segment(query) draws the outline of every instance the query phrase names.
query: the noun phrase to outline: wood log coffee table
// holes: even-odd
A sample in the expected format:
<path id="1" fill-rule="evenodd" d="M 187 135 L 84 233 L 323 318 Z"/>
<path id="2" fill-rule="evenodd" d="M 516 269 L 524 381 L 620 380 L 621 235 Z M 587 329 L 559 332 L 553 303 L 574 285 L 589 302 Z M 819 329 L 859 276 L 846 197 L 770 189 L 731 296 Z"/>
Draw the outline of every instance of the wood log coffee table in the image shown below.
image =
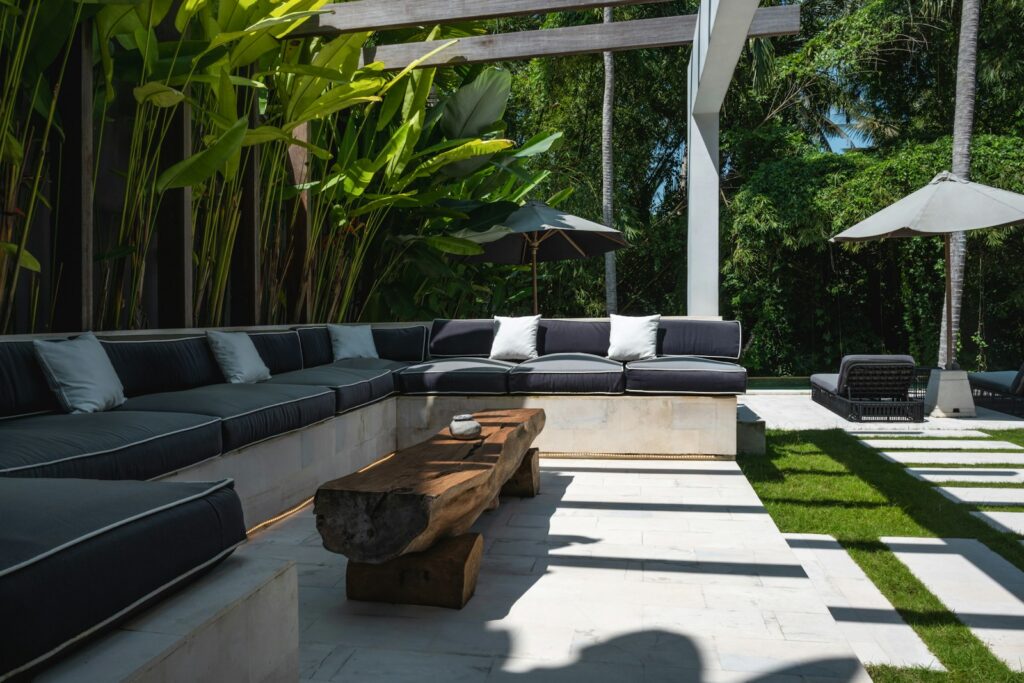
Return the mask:
<path id="1" fill-rule="evenodd" d="M 401 450 L 360 471 L 322 485 L 316 493 L 314 505 L 317 528 L 327 549 L 348 556 L 346 590 L 348 599 L 462 608 L 474 593 L 484 545 L 481 533 L 467 533 L 482 512 L 497 507 L 499 494 L 532 498 L 539 490 L 539 453 L 530 447 L 545 425 L 545 411 L 535 409 L 487 410 L 474 415 L 483 427 L 480 437 L 471 441 L 453 439 L 446 428 L 426 442 Z"/>

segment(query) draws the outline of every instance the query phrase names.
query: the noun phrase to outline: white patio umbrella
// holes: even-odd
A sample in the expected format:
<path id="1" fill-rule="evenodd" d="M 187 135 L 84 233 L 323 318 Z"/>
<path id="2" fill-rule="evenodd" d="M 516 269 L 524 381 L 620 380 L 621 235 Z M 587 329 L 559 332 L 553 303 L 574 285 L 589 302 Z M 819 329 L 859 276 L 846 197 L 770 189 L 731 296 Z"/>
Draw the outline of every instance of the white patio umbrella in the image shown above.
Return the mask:
<path id="1" fill-rule="evenodd" d="M 949 172 L 944 171 L 935 176 L 929 184 L 832 238 L 832 242 L 859 242 L 886 238 L 945 235 L 946 267 L 947 355 L 945 363 L 948 370 L 952 361 L 952 294 L 950 264 L 950 233 L 1024 224 L 1024 195 L 1011 192 L 964 180 Z"/>

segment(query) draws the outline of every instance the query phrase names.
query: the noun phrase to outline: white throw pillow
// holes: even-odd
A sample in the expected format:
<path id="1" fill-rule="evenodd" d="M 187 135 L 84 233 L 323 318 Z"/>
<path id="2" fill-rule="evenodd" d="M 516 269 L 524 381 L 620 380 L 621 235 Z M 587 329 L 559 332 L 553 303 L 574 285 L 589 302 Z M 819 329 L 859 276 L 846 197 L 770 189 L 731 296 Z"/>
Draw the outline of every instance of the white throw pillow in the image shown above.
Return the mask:
<path id="1" fill-rule="evenodd" d="M 533 359 L 538 357 L 537 342 L 538 331 L 541 315 L 518 317 L 495 317 L 495 332 L 490 353 L 490 359 L 514 361 Z"/>
<path id="2" fill-rule="evenodd" d="M 657 336 L 661 315 L 656 315 L 640 317 L 622 316 L 611 314 L 610 343 L 608 354 L 608 358 L 619 361 L 631 361 L 655 358 L 657 354 Z"/>
<path id="3" fill-rule="evenodd" d="M 327 326 L 332 344 L 333 359 L 336 361 L 344 359 L 357 358 L 379 358 L 372 334 L 372 329 L 370 325 L 341 325 L 329 324 Z"/>

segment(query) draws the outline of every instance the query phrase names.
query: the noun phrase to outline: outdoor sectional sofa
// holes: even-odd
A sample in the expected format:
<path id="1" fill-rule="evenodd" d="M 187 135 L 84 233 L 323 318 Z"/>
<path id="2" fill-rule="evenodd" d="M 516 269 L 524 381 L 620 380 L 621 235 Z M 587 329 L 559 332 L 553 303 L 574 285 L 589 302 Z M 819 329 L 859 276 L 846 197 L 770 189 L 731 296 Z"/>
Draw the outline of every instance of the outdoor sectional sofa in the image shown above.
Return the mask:
<path id="1" fill-rule="evenodd" d="M 976 405 L 1013 415 L 1024 417 L 1024 365 L 1017 371 L 992 371 L 969 373 L 969 380 Z"/>
<path id="2" fill-rule="evenodd" d="M 203 333 L 142 337 L 129 334 L 99 335 L 128 399 L 119 409 L 93 414 L 62 414 L 35 358 L 31 340 L 0 339 L 0 555 L 0 610 L 27 615 L 0 625 L 0 676 L 38 665 L 209 570 L 246 539 L 246 529 L 306 501 L 323 481 L 352 472 L 446 424 L 455 412 L 502 406 L 542 406 L 550 413 L 541 448 L 549 452 L 696 454 L 731 458 L 736 452 L 736 396 L 746 390 L 746 371 L 734 362 L 740 351 L 740 326 L 733 322 L 665 318 L 659 330 L 658 358 L 622 364 L 607 358 L 609 322 L 598 320 L 542 320 L 538 337 L 539 358 L 519 363 L 490 360 L 492 320 L 438 320 L 429 325 L 384 325 L 372 330 L 379 357 L 335 360 L 326 326 L 248 331 L 273 378 L 257 384 L 227 384 Z"/>

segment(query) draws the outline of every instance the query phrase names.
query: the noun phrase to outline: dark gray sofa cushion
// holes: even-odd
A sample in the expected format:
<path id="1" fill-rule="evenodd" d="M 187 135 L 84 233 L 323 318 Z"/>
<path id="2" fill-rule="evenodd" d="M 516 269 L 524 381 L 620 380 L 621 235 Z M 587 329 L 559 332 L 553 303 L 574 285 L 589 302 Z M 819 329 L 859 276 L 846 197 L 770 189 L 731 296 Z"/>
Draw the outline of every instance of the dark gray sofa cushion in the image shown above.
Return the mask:
<path id="1" fill-rule="evenodd" d="M 403 394 L 462 394 L 466 395 L 481 394 L 498 395 L 507 394 L 509 389 L 508 382 L 509 372 L 515 365 L 509 362 L 480 358 L 444 358 L 410 366 L 398 373 L 399 385 Z"/>
<path id="2" fill-rule="evenodd" d="M 303 327 L 296 330 L 300 338 L 303 362 L 303 368 L 309 368 L 330 364 L 333 360 L 332 343 L 326 325 L 317 327 Z"/>
<path id="3" fill-rule="evenodd" d="M 0 622 L 0 676 L 46 661 L 90 633 L 102 630 L 195 578 L 219 562 L 246 538 L 242 507 L 230 480 L 212 483 L 120 482 L 41 478 L 37 479 L 0 479 L 0 519 L 4 520 L 0 541 L 0 608 L 5 616 Z"/>
<path id="4" fill-rule="evenodd" d="M 431 358 L 488 357 L 493 342 L 494 320 L 458 320 L 438 319 L 433 321 L 430 335 L 429 354 Z"/>
<path id="5" fill-rule="evenodd" d="M 395 361 L 417 363 L 426 360 L 428 335 L 429 331 L 424 325 L 397 327 L 373 328 L 372 332 L 375 344 L 380 358 Z"/>
<path id="6" fill-rule="evenodd" d="M 122 409 L 133 411 L 187 412 L 221 418 L 223 451 L 227 452 L 327 419 L 335 414 L 335 395 L 333 390 L 321 387 L 263 383 L 252 385 L 235 385 L 222 383 L 182 391 L 152 394 L 129 399 Z"/>
<path id="7" fill-rule="evenodd" d="M 607 357 L 609 348 L 610 322 L 603 321 L 550 320 L 542 318 L 538 332 L 538 350 L 541 355 L 568 353 L 581 353 Z"/>
<path id="8" fill-rule="evenodd" d="M 818 373 L 810 376 L 810 384 L 824 390 L 829 393 L 838 394 L 839 377 L 839 373 Z"/>
<path id="9" fill-rule="evenodd" d="M 420 362 L 426 359 L 428 329 L 421 324 L 394 328 L 374 328 L 372 331 L 374 342 L 381 360 L 389 360 L 403 363 Z M 308 368 L 334 363 L 331 340 L 326 326 L 296 328 L 300 341 L 303 367 Z M 362 359 L 345 359 L 349 360 L 364 360 Z"/>
<path id="10" fill-rule="evenodd" d="M 125 389 L 125 395 L 129 397 L 188 389 L 224 382 L 224 377 L 204 336 L 196 336 L 176 339 L 148 340 L 105 340 L 101 341 Z"/>
<path id="11" fill-rule="evenodd" d="M 737 321 L 694 320 L 690 319 L 663 319 L 659 323 L 657 343 L 659 356 L 697 356 L 728 359 L 739 359 L 742 347 L 741 324 Z"/>
<path id="12" fill-rule="evenodd" d="M 510 392 L 514 394 L 622 394 L 625 389 L 625 378 L 623 365 L 619 362 L 584 353 L 561 353 L 545 355 L 522 363 L 511 370 L 509 377 Z"/>
<path id="13" fill-rule="evenodd" d="M 49 387 L 45 376 L 39 364 L 31 341 L 0 341 L 0 420 L 7 417 L 57 411 L 58 405 L 55 396 Z"/>
<path id="14" fill-rule="evenodd" d="M 969 381 L 972 387 L 979 388 L 1003 394 L 1015 394 L 1020 393 L 1018 386 L 1020 373 L 1012 371 L 989 371 L 985 372 L 969 373 Z"/>
<path id="15" fill-rule="evenodd" d="M 70 415 L 43 415 L 0 421 L 0 476 L 100 479 L 149 479 L 166 474 L 220 454 L 222 442 L 220 420 L 214 417 L 182 413 L 136 412 L 118 410 L 101 413 Z"/>
<path id="16" fill-rule="evenodd" d="M 352 358 L 336 361 L 330 365 L 337 367 L 354 370 L 390 370 L 395 371 L 400 370 L 412 364 L 412 363 L 382 358 Z"/>
<path id="17" fill-rule="evenodd" d="M 273 375 L 299 370 L 303 369 L 303 358 L 301 342 L 297 331 L 293 330 L 285 331 L 259 332 L 249 332 L 249 335 L 263 360 Z"/>
<path id="18" fill-rule="evenodd" d="M 389 370 L 369 370 L 347 369 L 334 364 L 310 368 L 275 376 L 268 382 L 325 387 L 334 390 L 336 395 L 336 413 L 341 414 L 386 398 L 394 394 L 396 390 L 396 383 L 393 373 Z"/>
<path id="19" fill-rule="evenodd" d="M 626 389 L 628 393 L 681 394 L 743 394 L 747 389 L 747 371 L 737 364 L 703 358 L 678 356 L 635 361 L 626 364 Z"/>

